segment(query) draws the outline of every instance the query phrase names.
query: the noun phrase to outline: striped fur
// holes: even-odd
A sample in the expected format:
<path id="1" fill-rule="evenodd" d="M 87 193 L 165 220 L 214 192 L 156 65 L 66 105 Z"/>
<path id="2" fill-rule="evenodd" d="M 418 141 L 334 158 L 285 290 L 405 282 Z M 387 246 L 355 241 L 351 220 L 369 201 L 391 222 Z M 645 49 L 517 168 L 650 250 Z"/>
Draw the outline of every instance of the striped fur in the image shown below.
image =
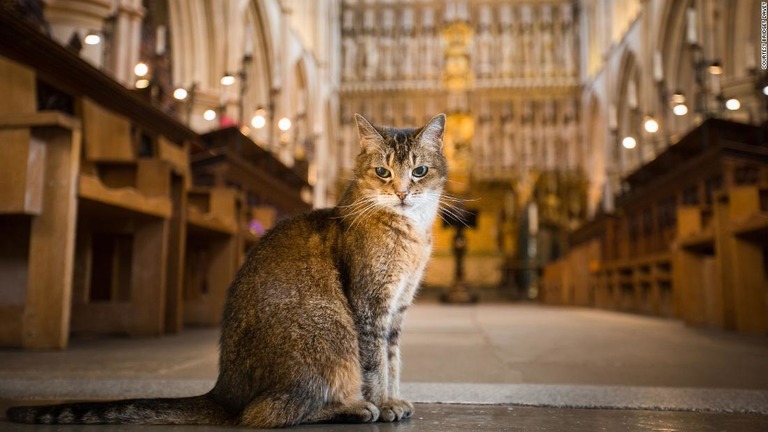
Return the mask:
<path id="1" fill-rule="evenodd" d="M 254 246 L 230 287 L 222 321 L 219 379 L 209 394 L 190 398 L 129 400 L 34 407 L 15 407 L 8 409 L 8 418 L 14 422 L 52 424 L 186 424 L 237 425 L 261 428 L 285 427 L 302 423 L 397 421 L 412 415 L 413 406 L 399 397 L 400 358 L 399 339 L 404 315 L 415 294 L 431 250 L 431 230 L 448 170 L 441 150 L 445 116 L 440 114 L 421 129 L 397 129 L 377 127 L 358 115 L 361 150 L 356 163 L 355 177 L 336 208 L 318 210 L 281 222 Z"/>

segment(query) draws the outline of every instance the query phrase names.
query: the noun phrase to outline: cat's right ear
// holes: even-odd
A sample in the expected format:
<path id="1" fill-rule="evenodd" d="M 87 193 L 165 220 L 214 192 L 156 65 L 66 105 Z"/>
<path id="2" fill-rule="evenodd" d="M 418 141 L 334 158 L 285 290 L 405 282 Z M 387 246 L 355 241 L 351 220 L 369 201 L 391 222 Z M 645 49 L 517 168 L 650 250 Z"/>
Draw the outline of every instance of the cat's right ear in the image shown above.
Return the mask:
<path id="1" fill-rule="evenodd" d="M 442 113 L 432 118 L 418 133 L 419 140 L 425 145 L 432 146 L 435 150 L 440 151 L 442 150 L 444 134 L 445 133 L 446 115 Z"/>
<path id="2" fill-rule="evenodd" d="M 360 145 L 363 150 L 367 149 L 373 146 L 377 146 L 382 142 L 383 138 L 381 135 L 371 123 L 361 115 L 356 113 L 355 116 L 358 130 Z"/>

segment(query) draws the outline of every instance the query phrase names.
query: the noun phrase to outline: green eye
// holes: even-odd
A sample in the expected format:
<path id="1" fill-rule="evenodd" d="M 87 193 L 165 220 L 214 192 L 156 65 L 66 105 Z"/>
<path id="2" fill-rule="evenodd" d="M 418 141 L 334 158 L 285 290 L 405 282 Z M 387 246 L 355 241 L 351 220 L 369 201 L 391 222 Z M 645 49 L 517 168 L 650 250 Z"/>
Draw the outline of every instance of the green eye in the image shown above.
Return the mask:
<path id="1" fill-rule="evenodd" d="M 428 167 L 424 166 L 419 166 L 412 171 L 412 175 L 417 178 L 423 177 L 427 174 L 428 170 Z"/>
<path id="2" fill-rule="evenodd" d="M 385 168 L 383 167 L 376 167 L 375 170 L 376 175 L 382 178 L 387 178 L 391 177 L 391 172 Z"/>

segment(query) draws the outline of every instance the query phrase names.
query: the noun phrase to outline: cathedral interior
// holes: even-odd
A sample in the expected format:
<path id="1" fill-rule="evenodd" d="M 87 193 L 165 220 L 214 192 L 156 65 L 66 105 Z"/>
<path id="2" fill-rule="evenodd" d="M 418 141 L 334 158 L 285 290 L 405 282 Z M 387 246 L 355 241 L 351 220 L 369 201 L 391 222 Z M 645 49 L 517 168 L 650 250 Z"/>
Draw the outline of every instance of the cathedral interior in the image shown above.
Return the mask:
<path id="1" fill-rule="evenodd" d="M 403 359 L 416 365 L 406 381 L 495 385 L 584 385 L 596 394 L 611 389 L 701 388 L 714 401 L 731 400 L 733 405 L 701 402 L 699 392 L 677 405 L 664 405 L 651 393 L 616 393 L 599 403 L 564 403 L 568 407 L 632 409 L 639 420 L 628 427 L 620 412 L 589 411 L 587 424 L 554 423 L 549 430 L 643 429 L 642 424 L 678 425 L 681 430 L 763 430 L 768 424 L 768 217 L 768 9 L 765 2 L 745 0 L 1 0 L 0 17 L 0 181 L 0 407 L 10 400 L 89 399 L 89 392 L 50 392 L 28 380 L 39 370 L 49 381 L 93 377 L 61 365 L 84 362 L 90 341 L 157 344 L 165 338 L 197 336 L 213 346 L 229 284 L 252 246 L 277 222 L 312 209 L 335 206 L 351 176 L 360 148 L 355 113 L 385 126 L 417 127 L 442 112 L 447 116 L 443 150 L 450 168 L 444 211 L 433 227 L 434 246 L 414 311 L 414 333 Z M 589 313 L 596 324 L 579 333 L 625 345 L 597 325 L 615 326 L 647 351 L 674 350 L 702 337 L 723 348 L 712 353 L 703 341 L 689 350 L 713 360 L 687 379 L 684 361 L 655 378 L 643 371 L 665 362 L 637 355 L 625 360 L 634 370 L 610 379 L 610 354 L 604 371 L 577 378 L 552 368 L 550 375 L 483 375 L 482 364 L 495 355 L 507 369 L 506 351 L 518 342 L 512 337 L 495 342 L 492 336 L 516 327 L 529 348 L 551 341 L 559 359 L 570 356 L 547 326 L 578 327 Z M 532 430 L 538 418 L 562 415 L 544 387 L 532 389 L 542 399 L 451 398 L 446 386 L 432 394 L 415 383 L 409 388 L 433 426 L 421 430 Z M 472 338 L 486 338 L 488 357 L 459 357 L 457 364 L 477 372 L 429 375 L 430 345 L 449 359 L 453 349 L 439 344 L 441 330 L 461 332 L 464 317 L 481 323 Z M 483 405 L 544 406 L 556 411 L 479 414 L 470 407 Z M 439 402 L 466 404 L 454 414 L 461 427 L 450 429 Z M 160 375 L 133 375 L 112 364 L 102 379 L 116 376 L 150 380 Z M 640 394 L 651 401 L 646 405 L 614 402 Z M 482 387 L 488 392 L 525 392 L 521 387 Z M 113 346 L 90 355 L 130 355 Z M 179 352 L 213 355 L 174 341 Z M 504 429 L 507 418 L 530 428 Z M 642 331 L 663 345 L 632 337 Z M 123 397 L 123 393 L 95 393 L 97 398 Z M 671 409 L 683 417 L 656 417 Z M 712 417 L 684 416 L 707 411 Z"/>

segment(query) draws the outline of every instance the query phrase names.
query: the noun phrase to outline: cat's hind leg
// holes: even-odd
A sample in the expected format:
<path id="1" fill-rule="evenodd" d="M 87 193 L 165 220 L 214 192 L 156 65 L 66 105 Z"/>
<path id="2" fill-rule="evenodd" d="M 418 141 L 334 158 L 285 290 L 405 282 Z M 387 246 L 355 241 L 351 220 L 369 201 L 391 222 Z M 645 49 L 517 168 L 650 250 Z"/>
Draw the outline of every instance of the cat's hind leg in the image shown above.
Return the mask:
<path id="1" fill-rule="evenodd" d="M 327 390 L 324 394 L 325 404 L 319 409 L 308 416 L 304 423 L 368 423 L 377 421 L 380 416 L 380 410 L 372 403 L 362 399 L 361 388 L 361 373 L 357 353 L 358 349 L 353 334 L 349 339 L 353 342 L 350 347 L 350 352 L 345 356 L 338 356 L 335 365 L 326 369 L 325 379 L 328 384 Z"/>
<path id="2" fill-rule="evenodd" d="M 285 393 L 273 393 L 260 396 L 251 402 L 242 412 L 239 423 L 244 426 L 262 429 L 288 427 L 304 422 L 308 415 L 318 410 L 321 406 L 321 400 L 304 395 Z"/>
<path id="3" fill-rule="evenodd" d="M 363 400 L 357 400 L 344 403 L 332 403 L 322 408 L 311 415 L 304 421 L 307 423 L 369 423 L 377 421 L 380 413 L 378 408 L 371 403 Z"/>

